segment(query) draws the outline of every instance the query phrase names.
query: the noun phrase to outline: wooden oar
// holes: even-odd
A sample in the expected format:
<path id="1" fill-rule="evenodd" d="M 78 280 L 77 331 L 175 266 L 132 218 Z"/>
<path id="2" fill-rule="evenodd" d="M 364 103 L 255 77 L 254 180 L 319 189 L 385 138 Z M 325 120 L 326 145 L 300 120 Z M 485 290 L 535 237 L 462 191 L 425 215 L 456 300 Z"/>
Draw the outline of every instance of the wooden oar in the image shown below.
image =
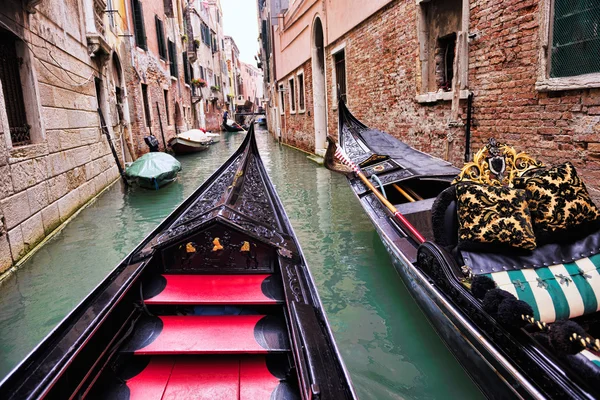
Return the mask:
<path id="1" fill-rule="evenodd" d="M 410 195 L 402 188 L 398 185 L 394 183 L 392 186 L 399 192 L 410 202 L 415 202 L 415 199 Z"/>
<path id="2" fill-rule="evenodd" d="M 336 145 L 335 157 L 341 162 L 352 169 L 354 172 L 361 180 L 376 196 L 393 214 L 404 226 L 415 240 L 420 244 L 425 242 L 426 240 L 412 224 L 396 209 L 394 205 L 389 202 L 369 180 L 358 166 L 352 162 L 343 149 L 337 144 Z"/>

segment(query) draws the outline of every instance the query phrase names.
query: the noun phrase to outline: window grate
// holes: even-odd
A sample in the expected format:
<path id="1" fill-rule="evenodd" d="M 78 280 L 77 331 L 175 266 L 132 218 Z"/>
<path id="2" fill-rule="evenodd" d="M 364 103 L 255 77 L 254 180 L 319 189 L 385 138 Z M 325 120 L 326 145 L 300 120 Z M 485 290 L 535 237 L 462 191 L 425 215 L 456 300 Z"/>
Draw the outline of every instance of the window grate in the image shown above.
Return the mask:
<path id="1" fill-rule="evenodd" d="M 554 0 L 554 13 L 553 24 L 550 77 L 565 77 L 600 72 L 600 2 L 596 0 Z"/>
<path id="2" fill-rule="evenodd" d="M 22 87 L 19 68 L 20 68 L 21 59 L 17 56 L 15 39 L 5 34 L 0 34 L 0 79 L 2 86 L 9 126 L 12 144 L 14 146 L 19 146 L 31 144 L 30 127 L 27 123 Z"/>

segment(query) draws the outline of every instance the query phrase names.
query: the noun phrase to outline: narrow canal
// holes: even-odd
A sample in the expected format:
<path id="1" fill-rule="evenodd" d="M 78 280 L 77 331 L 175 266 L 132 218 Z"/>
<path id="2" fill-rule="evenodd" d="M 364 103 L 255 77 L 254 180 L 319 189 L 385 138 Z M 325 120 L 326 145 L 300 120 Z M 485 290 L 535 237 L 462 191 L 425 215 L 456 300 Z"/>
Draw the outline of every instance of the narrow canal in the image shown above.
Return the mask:
<path id="1" fill-rule="evenodd" d="M 343 178 L 308 160 L 305 154 L 280 145 L 265 131 L 257 131 L 257 137 L 262 158 L 282 200 L 308 260 L 344 360 L 351 373 L 359 397 L 363 399 L 418 399 L 481 398 L 480 393 L 438 338 L 404 287 L 374 229 Z M 0 377 L 4 377 L 72 309 L 94 288 L 133 247 L 234 152 L 243 139 L 243 134 L 224 134 L 220 142 L 204 153 L 179 158 L 183 169 L 177 182 L 155 192 L 139 189 L 125 189 L 120 182 L 114 185 L 31 258 L 18 272 L 0 284 Z"/>

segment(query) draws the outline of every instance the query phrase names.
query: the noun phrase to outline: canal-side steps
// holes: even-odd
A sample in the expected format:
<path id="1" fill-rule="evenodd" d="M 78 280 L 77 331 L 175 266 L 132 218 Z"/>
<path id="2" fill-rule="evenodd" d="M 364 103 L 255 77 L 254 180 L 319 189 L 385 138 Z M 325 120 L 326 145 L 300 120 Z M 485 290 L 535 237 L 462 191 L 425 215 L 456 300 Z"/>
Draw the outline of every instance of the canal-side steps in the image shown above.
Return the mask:
<path id="1" fill-rule="evenodd" d="M 164 274 L 142 284 L 142 293 L 144 312 L 135 325 L 135 329 L 119 349 L 117 378 L 126 385 L 113 385 L 101 393 L 103 398 L 152 400 L 197 398 L 204 399 L 269 399 L 277 387 L 278 398 L 297 398 L 297 394 L 285 381 L 291 373 L 291 349 L 283 313 L 284 297 L 280 280 L 271 274 L 203 275 L 180 275 Z"/>

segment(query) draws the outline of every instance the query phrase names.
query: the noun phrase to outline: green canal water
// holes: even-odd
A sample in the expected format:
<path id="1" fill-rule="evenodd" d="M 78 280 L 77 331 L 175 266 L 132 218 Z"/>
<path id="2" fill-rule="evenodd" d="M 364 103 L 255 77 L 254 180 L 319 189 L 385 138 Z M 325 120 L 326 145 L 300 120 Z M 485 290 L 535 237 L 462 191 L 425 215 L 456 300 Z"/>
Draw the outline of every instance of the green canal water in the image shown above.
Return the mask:
<path id="1" fill-rule="evenodd" d="M 257 137 L 262 158 L 282 200 L 306 256 L 335 335 L 336 341 L 352 377 L 358 396 L 363 399 L 452 399 L 481 398 L 481 394 L 439 339 L 403 285 L 373 227 L 343 178 L 308 160 L 305 154 L 280 145 L 265 131 L 257 131 Z M 14 274 L 0 284 L 0 377 L 4 377 L 15 366 L 106 276 L 123 257 L 234 152 L 243 139 L 243 134 L 224 134 L 221 141 L 203 153 L 179 158 L 183 168 L 178 181 L 158 191 L 124 188 L 120 182 L 114 185 L 93 204 L 82 212 Z"/>

